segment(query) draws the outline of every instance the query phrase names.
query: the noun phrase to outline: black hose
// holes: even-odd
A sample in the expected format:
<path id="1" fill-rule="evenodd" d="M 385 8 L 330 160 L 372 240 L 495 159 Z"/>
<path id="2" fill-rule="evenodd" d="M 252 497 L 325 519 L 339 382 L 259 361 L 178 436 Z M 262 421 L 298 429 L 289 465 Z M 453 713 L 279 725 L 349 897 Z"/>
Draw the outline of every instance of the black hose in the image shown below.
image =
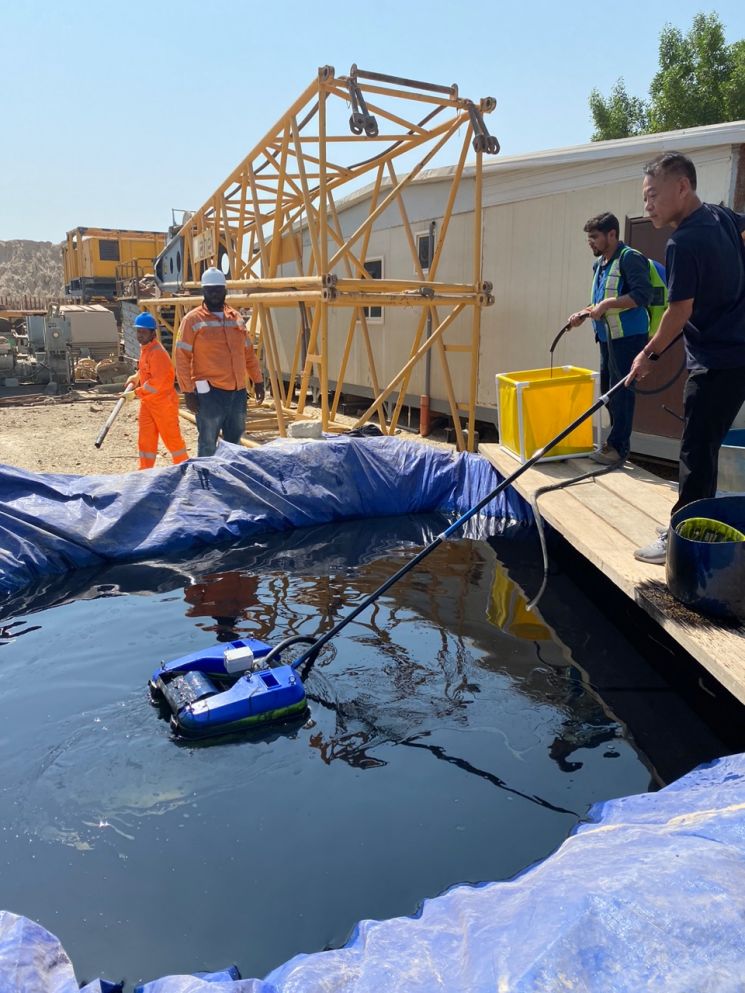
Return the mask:
<path id="1" fill-rule="evenodd" d="M 664 392 L 671 387 L 686 370 L 686 359 L 684 355 L 682 364 L 676 373 L 667 381 L 663 384 L 651 389 L 643 389 L 637 385 L 633 386 L 634 393 L 643 396 L 653 396 Z M 556 346 L 565 333 L 570 329 L 571 325 L 568 321 L 559 331 L 556 335 L 549 349 L 551 358 L 551 369 L 553 372 L 553 357 Z M 619 378 L 617 366 L 615 366 L 613 352 L 612 338 L 609 334 L 607 339 L 612 378 Z"/>
<path id="2" fill-rule="evenodd" d="M 641 396 L 650 396 L 657 395 L 664 392 L 675 383 L 686 369 L 686 359 L 684 354 L 682 365 L 674 375 L 666 382 L 660 386 L 650 389 L 643 389 L 634 383 L 633 387 L 634 393 Z M 617 379 L 620 378 L 613 353 L 612 337 L 608 335 L 608 350 L 612 377 Z"/>
<path id="3" fill-rule="evenodd" d="M 567 487 L 607 473 L 621 467 L 623 461 L 603 467 L 557 483 L 541 487 L 534 492 L 529 501 L 532 509 L 541 547 L 543 562 L 543 577 L 541 585 L 537 593 L 527 604 L 527 609 L 532 611 L 541 599 L 547 585 L 549 568 L 548 552 L 542 516 L 538 507 L 538 498 L 546 493 Z"/>
<path id="4" fill-rule="evenodd" d="M 542 552 L 544 570 L 542 583 L 537 593 L 527 604 L 527 610 L 534 610 L 544 593 L 548 580 L 548 553 L 542 516 L 538 507 L 538 498 L 543 494 L 561 489 L 596 477 L 621 467 L 624 459 L 617 463 L 539 488 L 533 494 L 529 501 L 533 512 Z M 652 390 L 641 390 L 632 383 L 632 389 L 642 395 L 651 395 L 662 392 L 675 382 L 686 367 L 684 359 L 683 366 L 669 382 Z M 612 339 L 609 334 L 608 339 L 609 371 L 611 378 L 617 378 L 616 387 L 621 380 L 613 353 Z M 553 351 L 560 338 L 569 327 L 568 323 L 557 334 L 550 349 L 553 359 Z M 682 332 L 659 353 L 663 355 L 682 336 Z"/>
<path id="5" fill-rule="evenodd" d="M 680 376 L 685 372 L 687 367 L 685 357 L 679 370 L 664 384 L 653 389 L 642 389 L 636 386 L 634 388 L 634 392 L 641 396 L 653 396 L 664 392 L 677 381 Z"/>
<path id="6" fill-rule="evenodd" d="M 495 499 L 524 473 L 544 457 L 546 453 L 561 442 L 581 424 L 608 403 L 614 394 L 624 388 L 624 381 L 620 381 L 606 393 L 601 396 L 587 409 L 523 463 L 512 473 L 501 481 L 497 486 L 462 515 L 388 579 L 358 604 L 352 611 L 316 640 L 308 650 L 292 662 L 292 668 L 299 669 L 316 656 L 321 648 L 401 578 L 432 552 L 453 533 Z"/>
<path id="7" fill-rule="evenodd" d="M 316 640 L 315 637 L 299 635 L 295 635 L 286 638 L 273 648 L 261 659 L 262 663 L 267 664 L 282 653 L 283 650 L 295 644 L 302 643 L 314 644 Z"/>

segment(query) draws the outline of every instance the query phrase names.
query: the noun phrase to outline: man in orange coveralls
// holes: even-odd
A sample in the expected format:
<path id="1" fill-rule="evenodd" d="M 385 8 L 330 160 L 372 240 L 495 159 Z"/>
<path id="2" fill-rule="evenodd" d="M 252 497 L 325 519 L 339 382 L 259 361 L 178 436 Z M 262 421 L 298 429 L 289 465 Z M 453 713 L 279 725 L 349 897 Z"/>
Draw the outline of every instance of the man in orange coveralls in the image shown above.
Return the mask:
<path id="1" fill-rule="evenodd" d="M 174 464 L 186 461 L 188 456 L 185 442 L 180 431 L 178 411 L 179 401 L 174 385 L 175 372 L 167 352 L 156 338 L 157 323 L 151 314 L 144 312 L 138 315 L 134 323 L 137 339 L 141 347 L 138 372 L 127 380 L 127 385 L 136 387 L 122 394 L 130 402 L 137 396 L 141 401 L 139 416 L 139 469 L 154 468 L 157 452 L 159 435 L 170 452 Z"/>
<path id="2" fill-rule="evenodd" d="M 195 414 L 198 432 L 198 456 L 212 456 L 215 452 L 220 431 L 226 441 L 237 445 L 245 428 L 247 401 L 246 384 L 247 374 L 252 380 L 257 401 L 262 404 L 265 394 L 262 372 L 242 319 L 238 312 L 225 304 L 227 292 L 225 275 L 218 269 L 210 266 L 202 275 L 203 303 L 186 314 L 180 325 L 175 353 L 176 370 L 187 408 Z"/>

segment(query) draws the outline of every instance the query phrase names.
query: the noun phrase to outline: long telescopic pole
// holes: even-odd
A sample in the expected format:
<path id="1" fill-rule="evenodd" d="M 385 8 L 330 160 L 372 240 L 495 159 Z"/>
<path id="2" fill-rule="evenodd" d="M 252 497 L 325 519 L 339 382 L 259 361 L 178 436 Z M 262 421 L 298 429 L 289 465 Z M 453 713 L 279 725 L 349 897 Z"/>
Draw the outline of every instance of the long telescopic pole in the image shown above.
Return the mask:
<path id="1" fill-rule="evenodd" d="M 319 650 L 362 612 L 462 526 L 502 492 L 586 420 L 603 407 L 607 405 L 612 397 L 625 386 L 624 380 L 620 380 L 607 392 L 599 397 L 592 406 L 574 420 L 562 431 L 534 454 L 514 472 L 440 534 L 429 544 L 379 587 L 365 598 L 354 610 L 313 643 L 309 648 L 292 663 L 292 667 L 297 669 L 317 654 Z"/>

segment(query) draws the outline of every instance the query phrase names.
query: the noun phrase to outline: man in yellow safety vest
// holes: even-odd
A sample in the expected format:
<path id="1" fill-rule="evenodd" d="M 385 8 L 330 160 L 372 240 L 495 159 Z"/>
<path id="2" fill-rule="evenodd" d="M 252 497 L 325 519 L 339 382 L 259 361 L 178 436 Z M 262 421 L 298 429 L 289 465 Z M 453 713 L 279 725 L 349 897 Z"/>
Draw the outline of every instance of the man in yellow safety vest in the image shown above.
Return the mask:
<path id="1" fill-rule="evenodd" d="M 589 219 L 584 227 L 589 246 L 598 261 L 594 264 L 590 306 L 571 315 L 568 323 L 575 328 L 589 317 L 592 321 L 596 340 L 599 344 L 601 387 L 603 394 L 628 375 L 634 359 L 647 342 L 650 330 L 650 315 L 647 308 L 652 304 L 654 296 L 648 259 L 619 240 L 619 222 L 614 214 L 606 212 Z M 635 402 L 634 391 L 621 389 L 612 397 L 608 408 L 611 421 L 610 435 L 604 445 L 590 456 L 596 462 L 606 465 L 621 464 L 629 454 Z"/>

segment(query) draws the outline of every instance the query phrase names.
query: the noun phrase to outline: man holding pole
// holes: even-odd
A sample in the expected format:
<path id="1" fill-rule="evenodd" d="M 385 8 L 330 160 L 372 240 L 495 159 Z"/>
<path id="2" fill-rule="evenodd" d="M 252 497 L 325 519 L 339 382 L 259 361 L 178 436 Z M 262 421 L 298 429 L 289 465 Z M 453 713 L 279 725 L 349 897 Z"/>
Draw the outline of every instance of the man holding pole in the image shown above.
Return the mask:
<path id="1" fill-rule="evenodd" d="M 644 167 L 643 196 L 648 215 L 656 229 L 669 225 L 674 229 L 665 249 L 669 302 L 657 332 L 635 358 L 626 382 L 629 386 L 637 379 L 644 379 L 663 350 L 683 332 L 689 373 L 684 392 L 684 422 L 679 465 L 679 495 L 672 514 L 693 501 L 716 496 L 719 449 L 745 399 L 745 215 L 726 208 L 702 202 L 696 192 L 697 180 L 694 162 L 679 152 L 665 152 Z M 637 560 L 660 564 L 665 563 L 669 528 L 663 528 L 655 541 L 634 553 Z"/>
<path id="2" fill-rule="evenodd" d="M 186 445 L 180 430 L 178 410 L 179 404 L 178 396 L 174 387 L 175 372 L 168 354 L 156 336 L 157 325 L 153 316 L 146 311 L 138 315 L 134 323 L 137 339 L 141 347 L 138 372 L 127 380 L 127 388 L 122 396 L 130 403 L 137 397 L 140 401 L 138 442 L 139 450 L 139 469 L 154 468 L 159 436 L 170 451 L 174 465 L 186 461 L 188 457 Z"/>

